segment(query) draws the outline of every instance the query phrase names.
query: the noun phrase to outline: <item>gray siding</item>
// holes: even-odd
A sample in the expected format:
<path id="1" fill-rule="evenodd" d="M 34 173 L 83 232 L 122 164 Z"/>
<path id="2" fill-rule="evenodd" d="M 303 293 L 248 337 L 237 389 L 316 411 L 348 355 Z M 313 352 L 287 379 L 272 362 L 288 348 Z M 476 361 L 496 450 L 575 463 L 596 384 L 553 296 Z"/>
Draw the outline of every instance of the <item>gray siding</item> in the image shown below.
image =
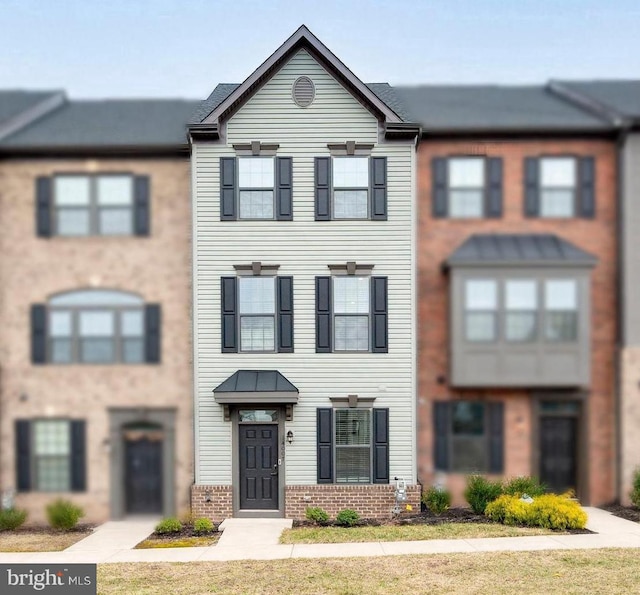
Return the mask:
<path id="1" fill-rule="evenodd" d="M 193 148 L 194 284 L 194 324 L 196 436 L 196 482 L 202 484 L 232 484 L 232 423 L 223 421 L 223 408 L 214 402 L 212 389 L 239 369 L 277 369 L 300 390 L 299 403 L 294 406 L 293 421 L 286 423 L 285 431 L 291 429 L 296 437 L 292 446 L 285 446 L 286 484 L 316 484 L 316 407 L 331 407 L 330 397 L 346 397 L 349 393 L 375 399 L 375 407 L 390 407 L 390 475 L 416 481 L 414 377 L 415 339 L 413 324 L 414 293 L 414 226 L 412 206 L 415 150 L 412 142 L 379 143 L 377 120 L 306 52 L 301 50 L 231 118 L 226 127 L 226 139 L 218 143 L 196 143 Z M 294 276 L 294 354 L 221 354 L 220 349 L 220 276 L 235 275 L 233 265 L 253 262 L 281 265 L 277 274 Z M 375 265 L 372 275 L 389 277 L 389 353 L 321 354 L 315 353 L 315 276 L 330 275 L 328 264 L 343 264 L 348 261 Z M 376 144 L 372 154 L 388 157 L 388 221 L 339 221 L 319 222 L 314 220 L 314 157 L 330 155 L 326 144 L 348 140 Z M 232 144 L 256 141 L 279 144 L 278 155 L 293 157 L 293 221 L 220 221 L 219 200 L 219 157 L 235 155 Z M 316 88 L 316 99 L 309 108 L 298 108 L 291 98 L 291 86 L 297 75 L 311 76 Z"/>

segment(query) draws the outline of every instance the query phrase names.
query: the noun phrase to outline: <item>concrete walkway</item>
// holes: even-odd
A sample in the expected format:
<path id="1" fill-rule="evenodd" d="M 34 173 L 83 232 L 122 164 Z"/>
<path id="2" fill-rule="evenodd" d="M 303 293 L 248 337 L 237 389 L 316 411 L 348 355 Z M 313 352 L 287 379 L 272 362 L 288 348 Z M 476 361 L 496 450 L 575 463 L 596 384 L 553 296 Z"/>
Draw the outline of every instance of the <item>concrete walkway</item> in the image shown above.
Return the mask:
<path id="1" fill-rule="evenodd" d="M 586 507 L 589 518 L 587 527 L 598 534 L 536 536 L 364 543 L 279 545 L 278 540 L 282 530 L 291 526 L 291 521 L 282 519 L 227 519 L 220 527 L 225 530 L 217 545 L 209 547 L 136 550 L 130 549 L 153 531 L 154 520 L 140 520 L 105 523 L 91 535 L 62 552 L 40 553 L 0 553 L 0 563 L 60 563 L 173 562 L 286 559 L 301 558 L 355 557 L 451 553 L 473 553 L 482 552 L 591 549 L 611 547 L 640 548 L 640 524 L 618 518 L 603 510 Z"/>

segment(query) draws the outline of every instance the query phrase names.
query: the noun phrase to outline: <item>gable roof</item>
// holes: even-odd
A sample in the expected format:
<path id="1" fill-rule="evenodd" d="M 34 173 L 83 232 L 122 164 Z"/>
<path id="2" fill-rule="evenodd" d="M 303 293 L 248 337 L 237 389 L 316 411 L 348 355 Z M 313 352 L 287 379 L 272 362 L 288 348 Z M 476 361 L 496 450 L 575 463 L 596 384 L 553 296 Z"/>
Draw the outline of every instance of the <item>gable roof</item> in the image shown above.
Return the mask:
<path id="1" fill-rule="evenodd" d="M 34 121 L 64 102 L 64 93 L 60 91 L 35 91 L 13 90 L 0 90 L 0 140 Z"/>
<path id="2" fill-rule="evenodd" d="M 451 254 L 445 263 L 448 267 L 465 266 L 493 266 L 506 265 L 529 266 L 594 266 L 597 260 L 594 256 L 584 251 L 573 244 L 553 234 L 476 234 L 471 236 Z"/>
<path id="3" fill-rule="evenodd" d="M 421 125 L 424 133 L 503 131 L 546 132 L 561 131 L 577 132 L 590 131 L 607 131 L 611 126 L 606 120 L 589 113 L 555 95 L 544 86 L 452 85 L 426 85 L 422 86 L 396 86 L 394 91 L 406 108 L 410 117 Z"/>
<path id="4" fill-rule="evenodd" d="M 195 121 L 191 124 L 216 124 L 224 120 L 269 79 L 276 70 L 294 53 L 301 48 L 305 48 L 361 101 L 372 112 L 389 123 L 398 123 L 403 121 L 402 117 L 345 66 L 306 26 L 302 25 L 240 85 L 219 85 L 198 110 L 195 115 Z"/>
<path id="5" fill-rule="evenodd" d="M 40 148 L 47 148 L 59 150 L 72 149 L 126 149 L 145 148 L 162 150 L 188 147 L 186 128 L 189 117 L 198 105 L 197 101 L 148 99 L 140 100 L 68 101 L 36 122 L 21 129 L 0 141 L 0 151 L 34 150 Z"/>

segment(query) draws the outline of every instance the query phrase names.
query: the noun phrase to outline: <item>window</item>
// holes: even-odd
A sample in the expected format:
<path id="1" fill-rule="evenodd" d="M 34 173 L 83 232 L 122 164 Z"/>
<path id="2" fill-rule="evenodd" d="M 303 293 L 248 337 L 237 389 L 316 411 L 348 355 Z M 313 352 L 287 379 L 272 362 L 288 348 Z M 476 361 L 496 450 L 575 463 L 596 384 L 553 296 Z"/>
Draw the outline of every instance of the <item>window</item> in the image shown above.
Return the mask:
<path id="1" fill-rule="evenodd" d="M 333 281 L 334 333 L 334 351 L 369 351 L 369 340 L 370 284 L 370 277 L 345 276 L 335 276 Z"/>
<path id="2" fill-rule="evenodd" d="M 540 217 L 557 217 L 566 218 L 575 216 L 577 167 L 575 159 L 568 157 L 540 158 Z"/>
<path id="3" fill-rule="evenodd" d="M 449 214 L 451 218 L 459 218 L 482 217 L 484 210 L 485 178 L 485 158 L 450 158 L 448 166 Z"/>
<path id="4" fill-rule="evenodd" d="M 528 342 L 536 339 L 537 317 L 537 282 L 530 280 L 506 280 L 505 285 L 505 340 L 512 342 Z"/>
<path id="5" fill-rule="evenodd" d="M 54 233 L 61 236 L 117 235 L 132 235 L 134 231 L 134 199 L 133 176 L 116 174 L 91 176 L 79 175 L 58 175 L 54 177 L 53 189 Z"/>
<path id="6" fill-rule="evenodd" d="M 578 307 L 577 292 L 577 285 L 575 280 L 546 280 L 545 285 L 545 338 L 549 341 L 555 342 L 576 341 L 578 332 L 577 325 L 577 311 Z"/>
<path id="7" fill-rule="evenodd" d="M 473 342 L 489 342 L 497 339 L 497 307 L 498 303 L 497 292 L 497 282 L 493 280 L 468 280 L 465 284 L 465 335 L 467 340 Z"/>
<path id="8" fill-rule="evenodd" d="M 254 276 L 256 277 L 239 277 L 238 281 L 239 287 L 240 347 L 240 351 L 255 351 L 262 352 L 275 350 L 275 318 L 276 314 L 275 277 Z"/>
<path id="9" fill-rule="evenodd" d="M 434 463 L 437 470 L 465 473 L 502 473 L 504 464 L 504 404 L 499 402 L 465 401 L 435 402 L 433 411 L 434 429 Z"/>
<path id="10" fill-rule="evenodd" d="M 239 209 L 239 218 L 244 219 L 274 219 L 274 186 L 275 182 L 274 171 L 274 159 L 270 157 L 239 157 L 238 163 Z"/>
<path id="11" fill-rule="evenodd" d="M 116 363 L 126 363 L 133 364 L 149 361 L 149 353 L 145 351 L 146 334 L 145 329 L 147 315 L 155 317 L 156 306 L 145 306 L 141 298 L 129 293 L 104 290 L 84 290 L 57 295 L 50 299 L 47 308 L 47 334 L 46 361 L 62 364 L 75 363 L 101 364 Z M 160 332 L 156 329 L 155 334 Z"/>
<path id="12" fill-rule="evenodd" d="M 335 483 L 371 483 L 371 449 L 372 423 L 371 410 L 367 409 L 346 408 L 335 410 Z"/>
<path id="13" fill-rule="evenodd" d="M 332 161 L 333 169 L 333 214 L 335 219 L 368 219 L 369 187 L 369 159 L 365 157 L 334 157 Z"/>
<path id="14" fill-rule="evenodd" d="M 36 490 L 46 492 L 69 491 L 71 484 L 70 459 L 71 450 L 70 423 L 66 420 L 39 420 L 33 422 L 33 460 L 32 465 L 34 486 Z"/>

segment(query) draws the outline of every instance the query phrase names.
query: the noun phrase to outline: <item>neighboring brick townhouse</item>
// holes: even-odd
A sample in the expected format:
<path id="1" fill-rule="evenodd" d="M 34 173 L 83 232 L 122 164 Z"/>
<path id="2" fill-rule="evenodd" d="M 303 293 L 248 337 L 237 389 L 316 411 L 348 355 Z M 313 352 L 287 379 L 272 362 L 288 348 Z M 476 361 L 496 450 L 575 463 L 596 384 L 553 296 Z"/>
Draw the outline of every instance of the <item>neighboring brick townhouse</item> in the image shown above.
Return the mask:
<path id="1" fill-rule="evenodd" d="M 627 498 L 633 472 L 640 464 L 634 439 L 640 424 L 640 323 L 636 197 L 640 189 L 640 82 L 557 82 L 536 86 L 400 86 L 365 84 L 303 25 L 240 84 L 219 84 L 205 101 L 155 100 L 74 101 L 58 91 L 0 91 L 0 491 L 41 521 L 45 504 L 61 494 L 83 505 L 91 522 L 141 513 L 169 515 L 192 511 L 219 521 L 226 516 L 303 516 L 306 506 L 321 506 L 331 514 L 350 507 L 369 517 L 388 517 L 396 507 L 396 480 L 407 481 L 407 503 L 418 508 L 421 485 L 450 486 L 459 503 L 466 474 L 476 472 L 494 476 L 537 475 L 555 490 L 574 489 L 582 502 L 596 505 Z"/>

